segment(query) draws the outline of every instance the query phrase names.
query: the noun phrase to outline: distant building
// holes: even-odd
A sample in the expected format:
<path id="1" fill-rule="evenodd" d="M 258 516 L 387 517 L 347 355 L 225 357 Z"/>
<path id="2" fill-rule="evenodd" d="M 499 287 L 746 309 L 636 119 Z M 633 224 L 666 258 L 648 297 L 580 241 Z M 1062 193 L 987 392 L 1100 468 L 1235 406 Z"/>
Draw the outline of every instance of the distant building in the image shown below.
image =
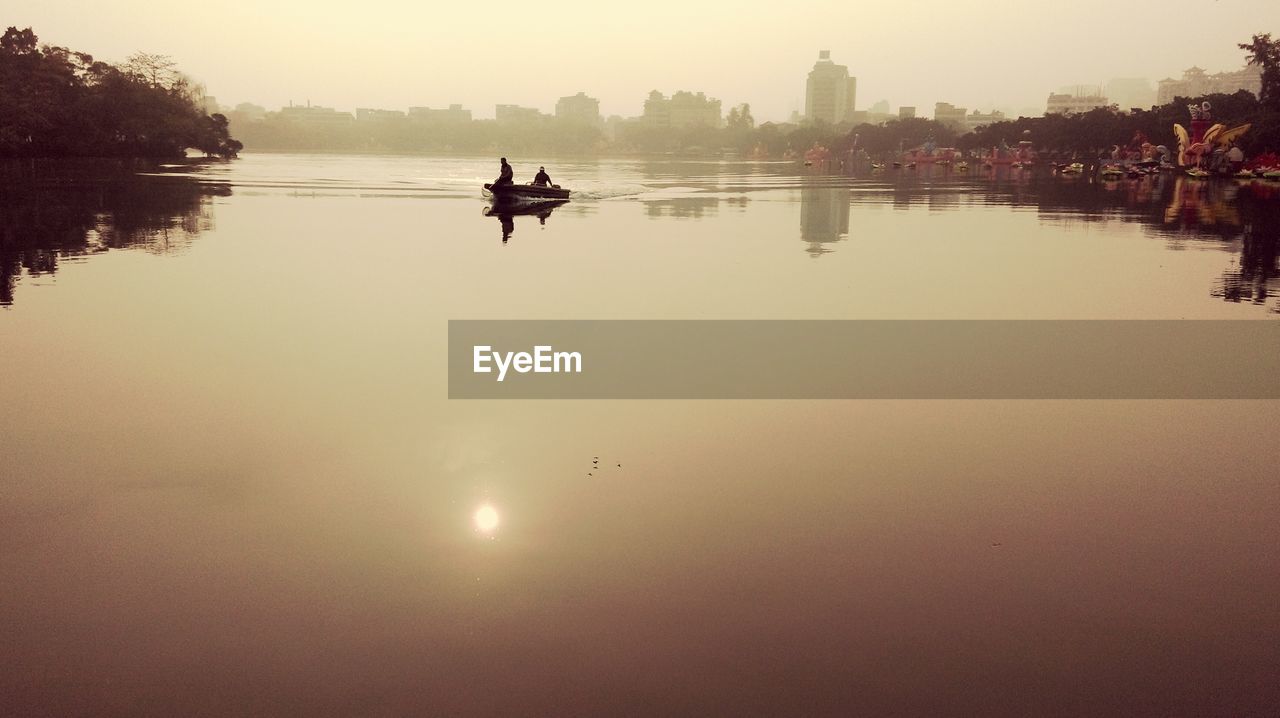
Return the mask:
<path id="1" fill-rule="evenodd" d="M 1254 65 L 1248 65 L 1239 71 L 1208 74 L 1198 66 L 1185 70 L 1180 81 L 1169 78 L 1161 80 L 1158 84 L 1156 103 L 1161 105 L 1171 103 L 1177 96 L 1192 98 L 1215 93 L 1231 94 L 1242 89 L 1257 95 L 1261 92 L 1261 67 Z"/>
<path id="2" fill-rule="evenodd" d="M 332 108 L 317 106 L 311 106 L 309 102 L 306 106 L 297 106 L 291 105 L 280 110 L 279 114 L 283 117 L 300 123 L 314 125 L 322 125 L 343 124 L 353 122 L 355 118 L 350 112 L 339 112 Z"/>
<path id="3" fill-rule="evenodd" d="M 968 109 L 961 107 L 957 107 L 949 103 L 943 102 L 935 102 L 934 120 L 949 127 L 958 132 L 964 132 L 968 131 L 968 125 L 966 115 Z"/>
<path id="4" fill-rule="evenodd" d="M 1145 78 L 1113 78 L 1107 82 L 1102 93 L 1114 104 L 1125 111 L 1137 108 L 1148 109 L 1156 103 L 1157 95 L 1149 80 Z"/>
<path id="5" fill-rule="evenodd" d="M 681 128 L 696 126 L 719 127 L 721 123 L 721 101 L 713 98 L 707 98 L 703 92 L 694 93 L 683 91 L 676 92 L 669 98 L 654 89 L 645 102 L 642 120 L 646 125 L 658 127 Z"/>
<path id="6" fill-rule="evenodd" d="M 526 122 L 537 121 L 546 117 L 539 109 L 507 104 L 500 104 L 495 106 L 495 119 L 500 122 Z"/>
<path id="7" fill-rule="evenodd" d="M 460 104 L 451 104 L 447 109 L 435 109 L 427 107 L 409 107 L 408 116 L 412 120 L 446 123 L 466 123 L 472 120 L 471 111 L 463 108 Z"/>
<path id="8" fill-rule="evenodd" d="M 580 92 L 572 96 L 562 97 L 557 101 L 555 112 L 556 119 L 594 126 L 599 125 L 601 121 L 598 99 L 587 96 L 584 92 Z"/>
<path id="9" fill-rule="evenodd" d="M 222 112 L 222 108 L 218 104 L 216 97 L 208 95 L 204 95 L 202 104 L 205 114 L 212 115 L 212 114 Z"/>
<path id="10" fill-rule="evenodd" d="M 1079 114 L 1098 108 L 1107 107 L 1111 104 L 1106 96 L 1101 94 L 1101 89 L 1096 87 L 1079 86 L 1072 88 L 1065 88 L 1057 93 L 1050 93 L 1047 100 L 1045 114 Z"/>
<path id="11" fill-rule="evenodd" d="M 235 107 L 231 112 L 240 118 L 247 121 L 255 121 L 263 119 L 266 114 L 266 108 L 252 103 L 242 102 Z"/>
<path id="12" fill-rule="evenodd" d="M 975 110 L 966 117 L 966 127 L 967 131 L 973 131 L 982 126 L 988 125 L 1005 120 L 1007 116 L 1002 111 L 996 110 L 985 114 Z"/>
<path id="13" fill-rule="evenodd" d="M 805 120 L 809 122 L 822 121 L 833 125 L 850 120 L 855 107 L 856 93 L 856 78 L 849 75 L 847 66 L 834 64 L 830 57 L 830 50 L 821 50 L 819 54 L 819 58 L 808 75 L 806 85 Z"/>
<path id="14" fill-rule="evenodd" d="M 916 114 L 916 108 L 913 106 L 899 106 L 898 117 L 900 119 L 908 119 L 915 118 Z"/>
<path id="15" fill-rule="evenodd" d="M 406 118 L 406 113 L 402 111 L 364 108 L 357 108 L 356 113 L 356 121 L 361 122 L 386 121 L 401 119 Z"/>
<path id="16" fill-rule="evenodd" d="M 624 127 L 640 122 L 634 118 L 624 118 L 618 115 L 611 115 L 603 122 L 604 134 L 605 138 L 610 142 L 617 141 L 620 136 Z"/>

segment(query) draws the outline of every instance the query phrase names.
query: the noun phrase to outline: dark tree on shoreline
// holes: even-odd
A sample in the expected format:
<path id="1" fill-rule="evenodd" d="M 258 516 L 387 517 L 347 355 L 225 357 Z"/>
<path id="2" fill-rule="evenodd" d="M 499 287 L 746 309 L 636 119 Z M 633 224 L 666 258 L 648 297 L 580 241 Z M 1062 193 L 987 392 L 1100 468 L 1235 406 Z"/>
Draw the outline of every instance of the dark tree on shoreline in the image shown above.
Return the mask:
<path id="1" fill-rule="evenodd" d="M 182 156 L 189 147 L 211 156 L 231 158 L 243 147 L 229 136 L 226 118 L 220 115 L 206 116 L 190 83 L 173 69 L 173 63 L 165 56 L 138 54 L 119 67 L 95 59 L 90 55 L 40 43 L 30 28 L 20 30 L 11 26 L 0 38 L 0 157 L 128 157 L 169 158 Z"/>
<path id="2" fill-rule="evenodd" d="M 1260 100 L 1271 111 L 1280 112 L 1280 40 L 1272 41 L 1270 33 L 1253 35 L 1250 43 L 1239 44 L 1240 49 L 1247 51 L 1249 64 L 1258 65 L 1262 70 Z"/>

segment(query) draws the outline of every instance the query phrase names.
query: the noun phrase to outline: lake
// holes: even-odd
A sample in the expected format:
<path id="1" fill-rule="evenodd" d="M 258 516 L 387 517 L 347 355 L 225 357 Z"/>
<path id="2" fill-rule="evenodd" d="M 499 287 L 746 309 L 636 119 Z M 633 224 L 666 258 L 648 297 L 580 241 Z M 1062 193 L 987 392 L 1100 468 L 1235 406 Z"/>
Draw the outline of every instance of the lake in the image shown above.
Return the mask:
<path id="1" fill-rule="evenodd" d="M 1280 183 L 1209 182 L 1168 176 L 1110 182 L 1004 168 L 963 173 L 938 167 L 848 176 L 809 172 L 795 164 L 668 160 L 559 161 L 546 166 L 554 181 L 576 190 L 570 203 L 533 215 L 489 215 L 478 187 L 498 174 L 495 159 L 253 154 L 231 163 L 130 166 L 6 165 L 0 195 L 0 461 L 0 706 L 17 715 L 763 715 L 1264 715 L 1280 706 L 1280 482 L 1280 404 L 1262 401 L 448 401 L 444 347 L 449 319 L 1280 319 Z M 517 181 L 528 181 L 540 160 L 514 159 Z"/>

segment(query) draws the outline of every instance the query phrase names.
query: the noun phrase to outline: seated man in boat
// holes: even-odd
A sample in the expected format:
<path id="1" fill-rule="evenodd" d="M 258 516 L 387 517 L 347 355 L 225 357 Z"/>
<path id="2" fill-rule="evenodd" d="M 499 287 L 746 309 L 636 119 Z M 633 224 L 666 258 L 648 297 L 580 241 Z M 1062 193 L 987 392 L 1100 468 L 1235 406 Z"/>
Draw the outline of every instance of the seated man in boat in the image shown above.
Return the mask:
<path id="1" fill-rule="evenodd" d="M 538 172 L 535 176 L 533 183 L 534 186 L 551 186 L 551 179 L 545 170 L 545 167 L 540 167 Z"/>
<path id="2" fill-rule="evenodd" d="M 513 168 L 508 164 L 507 159 L 504 157 L 500 159 L 501 167 L 499 177 L 491 185 L 495 187 L 513 184 Z"/>

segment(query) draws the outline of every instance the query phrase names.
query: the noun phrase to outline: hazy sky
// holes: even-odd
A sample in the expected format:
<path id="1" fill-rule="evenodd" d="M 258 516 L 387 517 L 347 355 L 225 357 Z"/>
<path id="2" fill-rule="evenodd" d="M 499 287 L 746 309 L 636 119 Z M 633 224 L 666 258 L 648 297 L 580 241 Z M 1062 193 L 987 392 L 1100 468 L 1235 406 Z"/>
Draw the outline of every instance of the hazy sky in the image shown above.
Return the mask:
<path id="1" fill-rule="evenodd" d="M 637 115 L 649 89 L 703 91 L 729 105 L 750 101 L 757 120 L 785 119 L 792 109 L 803 109 L 804 78 L 821 48 L 858 78 L 858 110 L 884 98 L 894 106 L 913 104 L 929 115 L 936 100 L 969 107 L 1043 108 L 1047 93 L 1064 85 L 1101 84 L 1111 77 L 1149 77 L 1153 82 L 1195 64 L 1212 71 L 1240 68 L 1244 55 L 1234 46 L 1259 31 L 1280 34 L 1280 0 L 1091 0 L 792 1 L 763 4 L 714 0 L 581 1 L 345 2 L 233 0 L 201 4 L 116 0 L 110 3 L 9 0 L 0 21 L 33 28 L 44 42 L 72 47 L 114 62 L 138 50 L 168 54 L 224 105 L 252 101 L 273 109 L 294 100 L 351 110 L 358 106 L 394 109 L 462 103 L 480 117 L 492 116 L 494 103 L 511 103 L 553 110 L 556 98 L 582 90 L 600 99 L 603 114 Z"/>

